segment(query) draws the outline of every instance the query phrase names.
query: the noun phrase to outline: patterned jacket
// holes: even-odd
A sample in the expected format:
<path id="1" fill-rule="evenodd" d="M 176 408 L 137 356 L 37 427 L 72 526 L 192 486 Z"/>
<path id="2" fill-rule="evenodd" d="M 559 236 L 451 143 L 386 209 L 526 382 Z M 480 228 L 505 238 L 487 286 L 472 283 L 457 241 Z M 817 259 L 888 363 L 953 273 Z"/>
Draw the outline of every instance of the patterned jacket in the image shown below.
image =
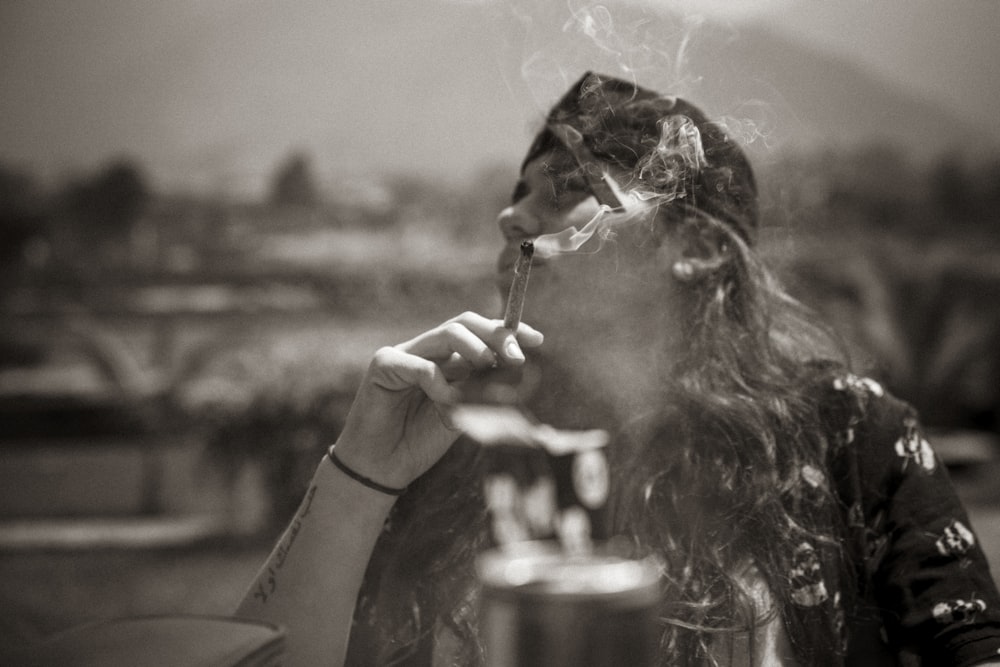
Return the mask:
<path id="1" fill-rule="evenodd" d="M 785 621 L 790 636 L 799 638 L 797 656 L 807 664 L 842 664 L 839 657 L 809 653 L 808 647 L 818 645 L 808 638 L 823 623 L 833 622 L 846 650 L 845 665 L 971 665 L 1000 657 L 1000 596 L 970 522 L 945 469 L 934 453 L 911 406 L 889 395 L 876 381 L 841 373 L 824 388 L 830 426 L 834 436 L 828 455 L 829 482 L 824 473 L 808 466 L 802 472 L 804 483 L 818 487 L 833 483 L 848 552 L 854 567 L 850 591 L 837 583 L 845 578 L 825 552 L 825 546 L 804 541 L 798 548 L 792 574 L 795 585 Z"/>

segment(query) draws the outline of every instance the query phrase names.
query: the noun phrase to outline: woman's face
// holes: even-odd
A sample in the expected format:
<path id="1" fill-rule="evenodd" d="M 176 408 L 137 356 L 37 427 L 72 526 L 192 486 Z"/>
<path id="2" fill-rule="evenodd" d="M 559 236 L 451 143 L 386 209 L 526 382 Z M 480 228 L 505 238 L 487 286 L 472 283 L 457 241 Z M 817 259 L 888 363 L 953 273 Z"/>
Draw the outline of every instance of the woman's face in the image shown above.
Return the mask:
<path id="1" fill-rule="evenodd" d="M 564 368 L 571 368 L 584 384 L 626 396 L 646 390 L 661 374 L 672 327 L 668 252 L 660 231 L 655 227 L 651 210 L 631 210 L 624 214 L 610 213 L 599 205 L 569 154 L 553 150 L 528 163 L 515 189 L 512 204 L 501 212 L 497 221 L 506 243 L 498 259 L 498 286 L 506 295 L 521 241 L 557 233 L 570 227 L 583 228 L 600 214 L 605 232 L 597 234 L 575 252 L 547 257 L 536 251 L 526 292 L 523 319 L 547 336 L 541 353 Z"/>

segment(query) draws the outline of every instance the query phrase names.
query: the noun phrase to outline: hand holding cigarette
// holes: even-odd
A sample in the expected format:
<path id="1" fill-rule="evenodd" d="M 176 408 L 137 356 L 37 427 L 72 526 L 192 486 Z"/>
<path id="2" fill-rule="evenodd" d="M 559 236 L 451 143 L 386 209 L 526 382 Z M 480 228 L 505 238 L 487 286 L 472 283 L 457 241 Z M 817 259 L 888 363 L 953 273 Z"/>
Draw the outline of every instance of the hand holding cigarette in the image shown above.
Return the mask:
<path id="1" fill-rule="evenodd" d="M 383 348 L 376 352 L 362 381 L 337 444 L 338 457 L 350 468 L 384 486 L 397 488 L 406 486 L 438 460 L 460 434 L 452 427 L 449 414 L 452 406 L 462 398 L 457 384 L 474 372 L 492 368 L 498 361 L 515 366 L 524 362 L 522 347 L 534 347 L 542 344 L 542 334 L 521 322 L 512 331 L 501 321 L 473 313 L 464 313 L 399 345 Z"/>

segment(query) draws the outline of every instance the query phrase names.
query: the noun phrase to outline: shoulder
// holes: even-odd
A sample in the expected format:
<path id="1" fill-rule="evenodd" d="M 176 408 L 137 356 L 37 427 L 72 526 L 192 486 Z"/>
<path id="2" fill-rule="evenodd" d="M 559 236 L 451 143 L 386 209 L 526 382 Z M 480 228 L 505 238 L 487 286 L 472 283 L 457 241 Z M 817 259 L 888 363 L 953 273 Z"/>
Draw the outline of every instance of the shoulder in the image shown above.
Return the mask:
<path id="1" fill-rule="evenodd" d="M 881 495 L 889 493 L 906 477 L 931 477 L 941 472 L 939 461 L 924 431 L 918 413 L 910 403 L 896 396 L 877 380 L 840 369 L 828 369 L 813 383 L 828 445 L 829 462 L 856 490 L 854 494 L 876 491 Z"/>
<path id="2" fill-rule="evenodd" d="M 833 370 L 818 378 L 814 388 L 819 393 L 820 409 L 824 414 L 824 422 L 835 437 L 835 445 L 850 446 L 861 455 L 879 453 L 905 459 L 931 471 L 936 465 L 931 449 L 924 436 L 918 413 L 910 403 L 891 393 L 885 386 L 875 379 L 843 370 Z"/>

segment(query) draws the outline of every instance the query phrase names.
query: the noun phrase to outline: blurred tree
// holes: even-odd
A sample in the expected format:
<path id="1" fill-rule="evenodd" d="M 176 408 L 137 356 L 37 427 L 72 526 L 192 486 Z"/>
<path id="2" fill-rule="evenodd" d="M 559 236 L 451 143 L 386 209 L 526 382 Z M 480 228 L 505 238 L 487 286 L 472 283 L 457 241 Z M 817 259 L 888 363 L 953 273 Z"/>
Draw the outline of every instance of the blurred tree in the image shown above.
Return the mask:
<path id="1" fill-rule="evenodd" d="M 1000 156 L 995 156 L 985 163 L 979 173 L 980 179 L 980 188 L 982 195 L 985 209 L 993 216 L 999 207 L 1000 209 Z"/>
<path id="2" fill-rule="evenodd" d="M 34 238 L 44 236 L 44 224 L 45 220 L 39 187 L 33 175 L 25 171 L 0 164 L 0 266 L 11 267 L 20 264 L 24 257 L 24 249 Z"/>
<path id="3" fill-rule="evenodd" d="M 312 206 L 318 203 L 320 198 L 313 174 L 310 160 L 304 153 L 294 153 L 284 162 L 278 168 L 273 178 L 270 193 L 270 203 L 281 206 Z"/>
<path id="4" fill-rule="evenodd" d="M 92 177 L 72 182 L 64 190 L 64 200 L 72 217 L 88 226 L 88 231 L 96 234 L 102 239 L 119 240 L 127 236 L 133 225 L 145 209 L 151 198 L 151 191 L 141 169 L 133 159 L 120 158 L 111 162 Z"/>
<path id="5" fill-rule="evenodd" d="M 921 192 L 909 156 L 896 145 L 875 143 L 859 149 L 847 157 L 838 176 L 840 180 L 839 202 L 858 214 L 874 229 L 891 230 L 901 230 L 912 224 L 911 204 L 920 198 Z"/>
<path id="6" fill-rule="evenodd" d="M 945 155 L 931 171 L 931 189 L 936 203 L 945 214 L 963 217 L 969 213 L 973 207 L 973 193 L 969 177 L 959 157 L 955 155 Z"/>

